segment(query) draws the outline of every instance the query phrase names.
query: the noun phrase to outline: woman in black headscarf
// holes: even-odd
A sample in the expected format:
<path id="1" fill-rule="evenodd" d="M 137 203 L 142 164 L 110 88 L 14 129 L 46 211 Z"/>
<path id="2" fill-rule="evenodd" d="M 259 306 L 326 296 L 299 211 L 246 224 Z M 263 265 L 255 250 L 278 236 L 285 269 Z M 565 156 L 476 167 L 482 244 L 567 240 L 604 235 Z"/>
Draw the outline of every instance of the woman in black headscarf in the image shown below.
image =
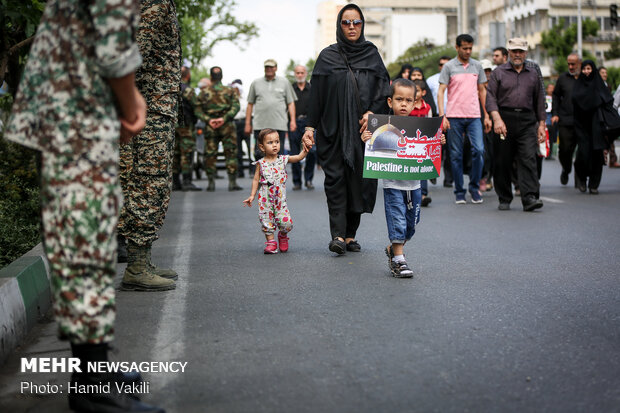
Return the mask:
<path id="1" fill-rule="evenodd" d="M 604 158 L 603 152 L 608 146 L 599 114 L 599 108 L 614 99 L 600 76 L 595 64 L 592 60 L 585 60 L 582 64 L 582 71 L 573 88 L 572 95 L 572 100 L 574 108 L 574 123 L 575 133 L 578 140 L 578 148 L 575 163 L 575 170 L 578 188 L 582 192 L 586 192 L 586 184 L 592 194 L 598 194 L 598 187 L 601 181 Z"/>
<path id="2" fill-rule="evenodd" d="M 347 251 L 359 251 L 361 247 L 355 238 L 362 213 L 372 213 L 375 204 L 377 180 L 362 178 L 363 167 L 364 145 L 360 137 L 368 122 L 368 113 L 386 114 L 388 109 L 386 101 L 389 94 L 390 78 L 376 47 L 364 38 L 364 17 L 358 5 L 348 4 L 339 12 L 337 20 L 337 42 L 324 49 L 318 57 L 312 73 L 312 87 L 304 143 L 313 142 L 313 133 L 316 128 L 317 155 L 325 174 L 324 186 L 327 199 L 331 234 L 330 251 L 343 254 Z"/>
<path id="3" fill-rule="evenodd" d="M 401 66 L 401 70 L 400 71 L 393 79 L 394 80 L 401 78 L 410 79 L 411 73 L 414 67 L 410 64 L 406 63 Z"/>

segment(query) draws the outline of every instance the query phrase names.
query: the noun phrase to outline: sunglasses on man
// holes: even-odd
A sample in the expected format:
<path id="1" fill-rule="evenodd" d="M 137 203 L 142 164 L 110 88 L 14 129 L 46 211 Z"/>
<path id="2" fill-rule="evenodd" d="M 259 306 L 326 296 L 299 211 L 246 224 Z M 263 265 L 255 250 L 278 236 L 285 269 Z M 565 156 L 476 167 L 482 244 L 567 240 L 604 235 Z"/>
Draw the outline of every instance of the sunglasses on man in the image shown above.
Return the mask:
<path id="1" fill-rule="evenodd" d="M 348 26 L 352 24 L 355 26 L 358 26 L 362 24 L 364 22 L 360 19 L 356 19 L 354 20 L 348 19 L 346 19 L 341 20 L 341 25 L 346 26 Z"/>

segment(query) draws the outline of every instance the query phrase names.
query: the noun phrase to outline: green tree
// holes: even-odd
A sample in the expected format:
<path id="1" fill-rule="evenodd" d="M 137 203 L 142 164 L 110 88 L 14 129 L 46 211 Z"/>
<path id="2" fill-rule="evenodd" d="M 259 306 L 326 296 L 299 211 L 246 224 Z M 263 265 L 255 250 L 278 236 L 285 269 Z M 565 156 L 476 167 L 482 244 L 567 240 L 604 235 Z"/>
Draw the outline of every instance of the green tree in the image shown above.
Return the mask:
<path id="1" fill-rule="evenodd" d="M 616 37 L 612 43 L 609 50 L 603 53 L 606 60 L 610 60 L 620 58 L 620 38 Z"/>
<path id="2" fill-rule="evenodd" d="M 417 42 L 410 47 L 392 63 L 388 64 L 387 68 L 391 78 L 395 77 L 400 71 L 402 65 L 407 63 L 420 68 L 424 71 L 425 78 L 437 72 L 439 58 L 444 55 L 451 57 L 451 58 L 457 55 L 454 47 L 450 45 L 437 46 L 427 38 Z"/>
<path id="3" fill-rule="evenodd" d="M 0 28 L 0 86 L 5 81 L 7 82 L 9 93 L 14 94 L 17 88 L 24 64 L 37 27 L 45 6 L 45 1 L 37 0 L 0 0 L 0 21 L 2 22 Z"/>
<path id="4" fill-rule="evenodd" d="M 573 52 L 577 39 L 577 22 L 566 26 L 564 19 L 562 17 L 558 23 L 549 30 L 542 33 L 542 37 L 541 44 L 546 51 L 549 57 L 553 58 L 554 62 L 553 65 L 556 73 L 560 73 L 564 72 L 568 69 L 566 57 Z M 584 39 L 590 36 L 594 36 L 598 33 L 599 27 L 597 22 L 589 19 L 582 20 L 582 34 Z M 584 51 L 584 58 L 589 58 L 596 60 L 588 51 Z"/>
<path id="5" fill-rule="evenodd" d="M 183 56 L 191 62 L 193 67 L 197 67 L 204 58 L 211 55 L 214 46 L 219 43 L 229 41 L 243 49 L 247 42 L 258 35 L 258 29 L 253 23 L 240 21 L 232 14 L 237 4 L 234 0 L 177 0 L 178 19 L 181 27 Z"/>

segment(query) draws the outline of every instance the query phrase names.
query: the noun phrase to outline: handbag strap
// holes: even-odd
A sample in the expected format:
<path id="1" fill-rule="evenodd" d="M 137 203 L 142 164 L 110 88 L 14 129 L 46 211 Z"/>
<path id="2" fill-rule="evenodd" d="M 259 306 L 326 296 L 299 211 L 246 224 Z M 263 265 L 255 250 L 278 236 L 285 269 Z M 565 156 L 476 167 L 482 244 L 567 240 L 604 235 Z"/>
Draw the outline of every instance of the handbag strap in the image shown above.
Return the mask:
<path id="1" fill-rule="evenodd" d="M 363 115 L 361 102 L 360 95 L 356 78 L 349 63 L 345 53 L 344 54 L 340 47 L 338 47 L 338 50 L 340 54 L 343 58 L 346 65 L 352 77 L 356 100 L 357 105 L 359 113 L 359 117 Z"/>

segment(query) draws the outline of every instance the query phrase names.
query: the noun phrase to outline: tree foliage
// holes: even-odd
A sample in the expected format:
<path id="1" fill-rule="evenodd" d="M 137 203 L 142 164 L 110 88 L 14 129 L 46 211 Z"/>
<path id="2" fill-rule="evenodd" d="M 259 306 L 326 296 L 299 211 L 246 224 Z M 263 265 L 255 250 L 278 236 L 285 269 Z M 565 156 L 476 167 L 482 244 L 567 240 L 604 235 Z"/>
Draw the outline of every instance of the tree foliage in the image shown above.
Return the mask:
<path id="1" fill-rule="evenodd" d="M 616 37 L 612 43 L 609 50 L 603 53 L 606 60 L 610 60 L 620 58 L 620 38 Z"/>
<path id="2" fill-rule="evenodd" d="M 554 62 L 553 66 L 556 73 L 560 73 L 565 72 L 568 68 L 566 60 L 567 56 L 575 51 L 575 45 L 577 41 L 577 22 L 567 26 L 564 19 L 562 17 L 558 23 L 549 30 L 542 33 L 542 37 L 541 44 L 546 51 L 549 57 L 553 58 Z M 584 39 L 590 36 L 594 36 L 598 33 L 599 27 L 598 22 L 588 19 L 582 20 L 582 35 Z M 584 51 L 584 58 L 589 58 L 596 60 L 588 51 Z"/>
<path id="3" fill-rule="evenodd" d="M 402 65 L 407 63 L 415 67 L 419 67 L 423 69 L 426 78 L 438 71 L 438 61 L 441 56 L 445 55 L 451 58 L 457 55 L 454 47 L 449 45 L 439 46 L 436 45 L 430 40 L 426 38 L 417 42 L 411 46 L 400 56 L 393 62 L 388 64 L 387 68 L 391 78 L 395 77 L 400 71 Z"/>
<path id="4" fill-rule="evenodd" d="M 13 95 L 17 88 L 25 60 L 44 9 L 45 5 L 45 0 L 0 0 L 0 21 L 2 22 L 0 28 L 0 86 L 5 80 L 9 87 L 9 93 Z"/>
<path id="5" fill-rule="evenodd" d="M 254 23 L 240 21 L 232 14 L 237 4 L 234 0 L 177 0 L 177 7 L 178 19 L 181 27 L 183 56 L 191 62 L 192 66 L 197 66 L 205 57 L 210 56 L 214 46 L 222 42 L 229 41 L 242 49 L 252 38 L 257 36 L 259 30 Z"/>

